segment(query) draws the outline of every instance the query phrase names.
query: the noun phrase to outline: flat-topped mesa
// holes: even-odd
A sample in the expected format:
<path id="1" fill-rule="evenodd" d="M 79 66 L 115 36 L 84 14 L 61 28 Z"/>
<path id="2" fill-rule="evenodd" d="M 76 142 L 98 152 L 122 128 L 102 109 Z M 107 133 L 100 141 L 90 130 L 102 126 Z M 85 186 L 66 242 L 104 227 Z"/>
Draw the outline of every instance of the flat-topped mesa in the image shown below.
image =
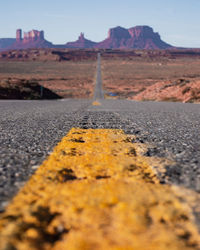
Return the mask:
<path id="1" fill-rule="evenodd" d="M 122 49 L 165 49 L 173 47 L 161 40 L 160 35 L 156 32 L 154 32 L 152 28 L 148 26 L 144 25 L 145 26 L 136 26 L 128 29 L 118 26 L 109 30 L 107 39 L 97 44 L 96 47 L 99 48 Z"/>
<path id="2" fill-rule="evenodd" d="M 152 28 L 148 26 L 144 25 L 145 26 L 136 26 L 128 29 L 128 31 L 131 36 L 131 37 L 138 38 L 141 36 L 151 38 L 149 37 L 154 38 L 157 36 L 159 39 L 160 37 L 160 35 L 156 32 L 154 32 Z"/>
<path id="3" fill-rule="evenodd" d="M 118 26 L 115 28 L 113 28 L 109 29 L 108 34 L 108 39 L 130 39 L 131 37 L 131 36 L 128 31 L 128 30 L 122 27 Z"/>
<path id="4" fill-rule="evenodd" d="M 32 30 L 28 32 L 24 32 L 24 36 L 22 39 L 22 30 L 20 29 L 19 28 L 16 32 L 16 40 L 17 42 L 21 42 L 26 43 L 35 41 L 40 40 L 44 40 L 44 31 L 42 31 Z"/>
<path id="5" fill-rule="evenodd" d="M 81 32 L 77 40 L 72 42 L 68 42 L 62 45 L 55 45 L 48 41 L 44 37 L 44 31 L 33 30 L 26 32 L 22 35 L 22 30 L 18 29 L 16 32 L 16 39 L 8 39 L 4 40 L 0 39 L 0 50 L 7 49 L 7 50 L 35 48 L 68 48 L 91 49 L 93 48 L 96 49 L 147 49 L 151 50 L 158 49 L 164 49 L 175 48 L 162 40 L 159 33 L 155 32 L 152 28 L 146 25 L 142 26 L 138 26 L 132 27 L 127 29 L 119 26 L 109 29 L 107 38 L 100 42 L 96 42 L 89 40 L 85 38 L 84 33 Z"/>
<path id="6" fill-rule="evenodd" d="M 24 33 L 24 37 L 23 42 L 26 42 L 40 40 L 44 40 L 44 31 L 43 31 L 31 30 L 33 31 L 25 32 Z"/>
<path id="7" fill-rule="evenodd" d="M 44 35 L 44 31 L 32 30 L 28 32 L 24 32 L 23 37 L 22 35 L 22 31 L 21 29 L 17 29 L 16 33 L 16 37 L 15 42 L 10 46 L 6 48 L 9 50 L 15 50 L 33 48 L 51 48 L 55 47 L 52 43 L 45 40 Z"/>

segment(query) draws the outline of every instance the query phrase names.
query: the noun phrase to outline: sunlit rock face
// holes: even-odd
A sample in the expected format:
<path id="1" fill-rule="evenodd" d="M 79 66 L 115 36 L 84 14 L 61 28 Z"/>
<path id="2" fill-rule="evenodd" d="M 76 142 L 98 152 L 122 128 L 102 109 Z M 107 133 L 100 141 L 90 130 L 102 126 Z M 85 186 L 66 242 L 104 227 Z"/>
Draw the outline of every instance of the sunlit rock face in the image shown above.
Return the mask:
<path id="1" fill-rule="evenodd" d="M 16 32 L 16 39 L 11 40 L 7 41 L 0 41 L 0 51 L 3 47 L 7 50 L 23 49 L 32 48 L 75 48 L 86 49 L 90 48 L 115 49 L 167 49 L 173 47 L 161 40 L 160 35 L 156 32 L 154 32 L 152 28 L 148 26 L 136 26 L 128 29 L 118 26 L 117 27 L 109 29 L 108 33 L 108 37 L 104 40 L 100 42 L 96 42 L 89 40 L 85 38 L 84 33 L 81 33 L 77 40 L 73 42 L 68 42 L 62 45 L 55 45 L 45 39 L 44 35 L 44 31 L 32 30 L 28 32 L 24 32 L 22 37 L 22 30 L 18 29 Z"/>
<path id="2" fill-rule="evenodd" d="M 166 49 L 172 47 L 172 46 L 168 44 L 161 40 L 160 36 L 158 33 L 154 32 L 152 28 L 148 26 L 137 26 L 132 28 L 126 29 L 119 26 L 118 27 L 110 29 L 108 33 L 108 38 L 101 42 L 96 45 L 95 47 L 100 48 L 119 49 L 117 48 L 128 49 Z"/>
<path id="3" fill-rule="evenodd" d="M 22 37 L 22 31 L 21 29 L 17 29 L 16 34 L 16 42 L 14 43 L 9 47 L 6 49 L 18 49 L 37 48 L 53 48 L 54 46 L 52 43 L 45 40 L 44 35 L 44 31 L 32 30 L 28 32 L 24 32 Z"/>

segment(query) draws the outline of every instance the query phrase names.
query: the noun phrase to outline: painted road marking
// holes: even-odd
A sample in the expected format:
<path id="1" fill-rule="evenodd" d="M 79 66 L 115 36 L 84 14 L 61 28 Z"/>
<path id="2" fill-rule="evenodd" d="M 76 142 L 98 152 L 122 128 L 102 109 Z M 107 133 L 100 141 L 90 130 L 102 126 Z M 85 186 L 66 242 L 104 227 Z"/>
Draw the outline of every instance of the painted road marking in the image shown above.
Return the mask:
<path id="1" fill-rule="evenodd" d="M 67 249 L 72 250 L 79 249 L 86 250 L 101 249 L 124 250 L 134 249 L 151 250 L 200 249 L 200 237 L 194 221 L 191 209 L 180 194 L 168 185 L 161 185 L 152 166 L 156 165 L 155 159 L 149 162 L 147 157 L 141 155 L 142 148 L 131 142 L 133 138 L 124 134 L 122 130 L 102 129 L 79 129 L 73 128 L 55 148 L 53 152 L 49 157 L 40 167 L 14 199 L 0 219 L 0 234 L 1 250 L 17 249 L 24 250 L 53 249 L 60 250 Z"/>
<path id="2" fill-rule="evenodd" d="M 94 106 L 100 106 L 102 104 L 98 101 L 96 100 L 91 104 Z"/>

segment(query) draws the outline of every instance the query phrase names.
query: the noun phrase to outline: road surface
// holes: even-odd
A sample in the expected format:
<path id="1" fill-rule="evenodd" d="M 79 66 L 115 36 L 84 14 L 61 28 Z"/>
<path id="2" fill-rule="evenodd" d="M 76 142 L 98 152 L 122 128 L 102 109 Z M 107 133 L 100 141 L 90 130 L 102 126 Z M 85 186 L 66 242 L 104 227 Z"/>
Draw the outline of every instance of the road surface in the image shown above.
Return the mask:
<path id="1" fill-rule="evenodd" d="M 104 99 L 104 95 L 102 86 L 101 71 L 101 59 L 100 54 L 98 54 L 97 63 L 97 67 L 96 82 L 94 93 L 94 99 L 96 100 L 100 100 Z"/>
<path id="2" fill-rule="evenodd" d="M 163 175 L 159 169 L 156 175 L 161 184 L 177 185 L 187 190 L 193 190 L 197 197 L 200 190 L 200 109 L 198 104 L 190 104 L 159 102 L 139 102 L 124 100 L 107 100 L 103 98 L 100 65 L 100 56 L 98 57 L 97 80 L 95 90 L 94 98 L 101 105 L 94 105 L 94 100 L 77 100 L 69 99 L 54 101 L 0 101 L 0 146 L 0 208 L 2 213 L 10 200 L 36 170 L 48 155 L 50 155 L 55 145 L 69 132 L 71 128 L 94 129 L 122 129 L 126 134 L 133 135 L 132 139 L 132 143 L 144 144 L 146 148 L 144 156 L 149 158 L 155 157 L 169 160 L 168 161 Z M 194 213 L 198 226 L 200 217 L 198 211 Z"/>

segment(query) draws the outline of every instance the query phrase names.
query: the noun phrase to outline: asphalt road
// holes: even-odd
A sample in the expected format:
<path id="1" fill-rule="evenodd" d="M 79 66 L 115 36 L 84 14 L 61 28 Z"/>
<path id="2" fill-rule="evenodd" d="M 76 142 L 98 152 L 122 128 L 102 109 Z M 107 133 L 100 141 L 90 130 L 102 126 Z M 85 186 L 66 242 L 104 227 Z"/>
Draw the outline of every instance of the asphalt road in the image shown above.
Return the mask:
<path id="1" fill-rule="evenodd" d="M 165 157 L 174 160 L 177 164 L 167 166 L 166 176 L 161 181 L 165 182 L 168 178 L 168 182 L 184 186 L 200 193 L 200 106 L 196 104 L 142 102 L 138 102 L 123 100 L 104 100 L 102 95 L 101 84 L 98 79 L 96 86 L 95 96 L 101 103 L 100 107 L 92 105 L 93 100 L 77 100 L 41 101 L 0 101 L 0 209 L 2 211 L 10 199 L 33 173 L 51 151 L 56 144 L 72 127 L 89 128 L 112 128 L 123 129 L 126 133 L 136 135 L 136 141 L 143 143 L 149 143 L 152 145 L 149 149 L 146 155 L 151 156 Z M 102 78 L 98 72 L 97 77 Z"/>
<path id="2" fill-rule="evenodd" d="M 104 95 L 102 87 L 101 71 L 101 58 L 99 53 L 98 52 L 97 67 L 96 82 L 94 93 L 94 99 L 96 100 L 100 99 L 104 99 Z"/>

